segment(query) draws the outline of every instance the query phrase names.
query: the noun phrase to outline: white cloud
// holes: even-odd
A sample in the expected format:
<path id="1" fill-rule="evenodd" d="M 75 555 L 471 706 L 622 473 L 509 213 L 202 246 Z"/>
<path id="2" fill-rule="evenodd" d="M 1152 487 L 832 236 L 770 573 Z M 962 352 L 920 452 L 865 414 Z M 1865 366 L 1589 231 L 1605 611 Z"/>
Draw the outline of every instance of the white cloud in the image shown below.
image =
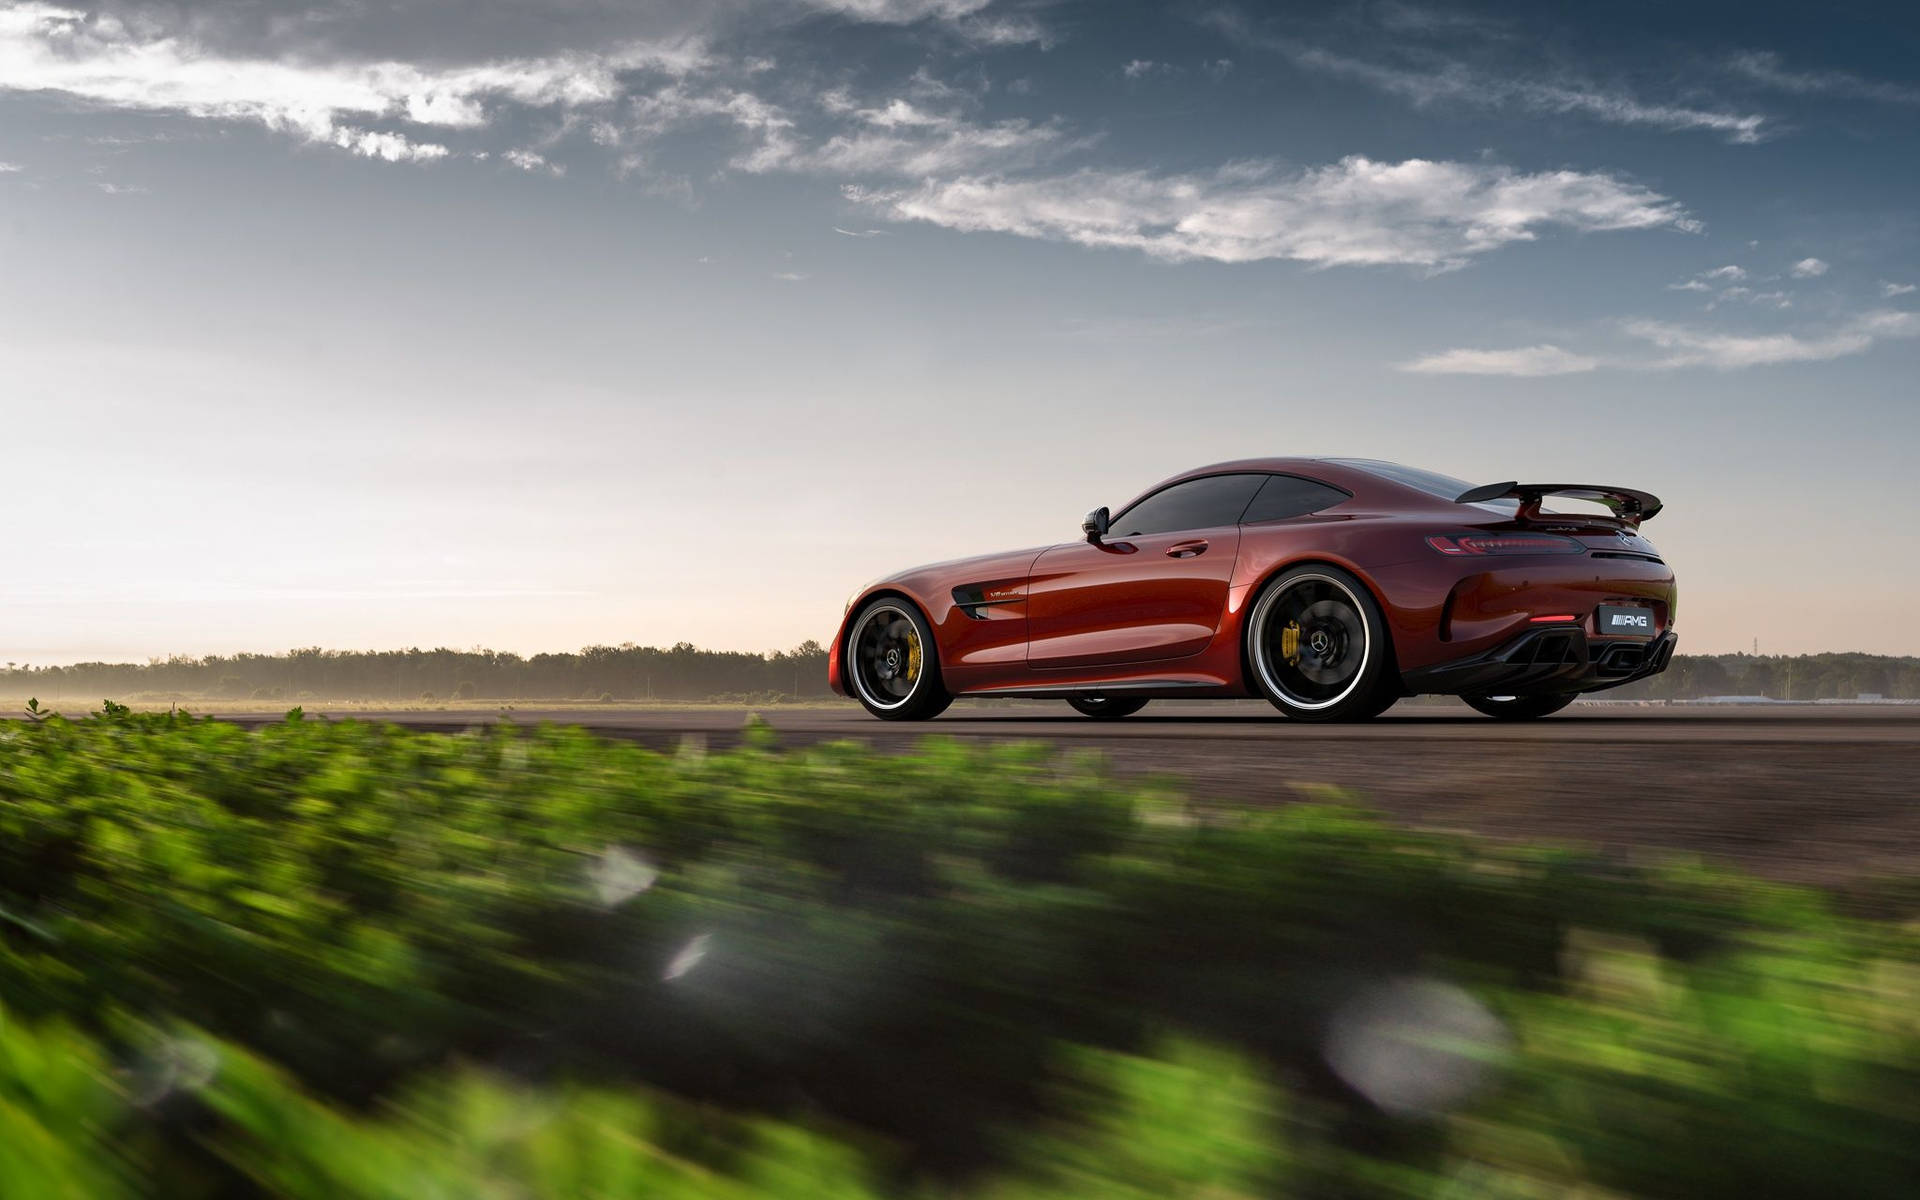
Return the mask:
<path id="1" fill-rule="evenodd" d="M 948 127 L 956 123 L 953 118 L 925 111 L 908 101 L 896 98 L 880 108 L 856 110 L 855 115 L 866 124 L 887 129 Z"/>
<path id="2" fill-rule="evenodd" d="M 782 169 L 819 171 L 849 175 L 894 175 L 923 178 L 971 172 L 998 172 L 1031 166 L 1088 143 L 1069 138 L 1059 122 L 1037 123 L 1017 118 L 981 125 L 954 114 L 929 110 L 897 98 L 877 107 L 856 108 L 842 95 L 829 98 L 829 109 L 850 116 L 856 123 L 854 130 L 834 135 L 816 147 L 804 150 L 791 138 L 784 139 L 775 152 L 761 153 L 746 169 L 754 170 Z"/>
<path id="3" fill-rule="evenodd" d="M 1920 313 L 1896 310 L 1875 310 L 1857 319 L 1854 323 L 1856 327 L 1876 337 L 1903 338 L 1920 336 Z"/>
<path id="4" fill-rule="evenodd" d="M 1671 353 L 1665 357 L 1642 365 L 1656 369 L 1702 366 L 1723 370 L 1794 362 L 1823 361 L 1864 351 L 1874 340 L 1864 332 L 1848 331 L 1808 339 L 1795 334 L 1743 335 L 1712 333 L 1661 323 L 1637 320 L 1626 325 L 1626 332 Z"/>
<path id="5" fill-rule="evenodd" d="M 1829 269 L 1829 264 L 1815 257 L 1808 257 L 1793 264 L 1789 271 L 1794 278 L 1812 278 L 1821 276 L 1827 273 Z"/>
<path id="6" fill-rule="evenodd" d="M 775 273 L 772 277 L 778 281 L 794 283 L 806 280 L 809 276 L 805 273 L 795 272 L 781 272 Z"/>
<path id="7" fill-rule="evenodd" d="M 803 0 L 811 7 L 841 14 L 866 22 L 896 24 L 907 24 L 929 19 L 954 20 L 974 14 L 987 7 L 993 0 Z"/>
<path id="8" fill-rule="evenodd" d="M 730 165 L 751 172 L 772 170 L 787 164 L 800 151 L 794 133 L 795 121 L 786 111 L 754 94 L 725 87 L 695 87 L 679 80 L 655 91 L 628 99 L 629 124 L 624 130 L 610 125 L 604 136 L 616 144 L 628 134 L 647 139 L 676 128 L 706 120 L 720 120 L 750 135 L 750 147 L 736 156 Z"/>
<path id="9" fill-rule="evenodd" d="M 956 33 L 970 41 L 988 46 L 1036 45 L 1042 49 L 1050 49 L 1055 41 L 1054 34 L 1036 18 L 1026 14 L 982 15 L 954 22 L 952 27 Z"/>
<path id="10" fill-rule="evenodd" d="M 489 122 L 488 104 L 502 100 L 532 106 L 601 104 L 619 96 L 619 72 L 645 67 L 672 73 L 690 71 L 705 60 L 696 43 L 628 43 L 604 51 L 431 68 L 403 62 L 323 63 L 294 58 L 234 56 L 149 26 L 43 3 L 21 3 L 0 10 L 0 89 L 54 91 L 110 107 L 179 112 L 202 118 L 249 121 L 388 161 L 413 161 L 444 156 L 445 147 L 357 127 L 356 121 L 393 120 L 447 129 L 471 129 Z"/>
<path id="11" fill-rule="evenodd" d="M 1598 359 L 1572 353 L 1550 343 L 1528 347 L 1504 350 L 1455 349 L 1427 356 L 1398 365 L 1398 371 L 1427 374 L 1455 374 L 1524 377 L 1542 377 L 1595 371 L 1599 364 Z"/>
<path id="12" fill-rule="evenodd" d="M 1881 281 L 1880 285 L 1882 296 L 1886 298 L 1892 298 L 1915 292 L 1920 285 L 1910 284 L 1904 284 L 1887 281 Z"/>
<path id="13" fill-rule="evenodd" d="M 1797 72 L 1786 69 L 1779 54 L 1768 52 L 1745 52 L 1734 56 L 1729 62 L 1730 69 L 1735 73 L 1764 86 L 1796 94 L 1824 94 L 1902 104 L 1920 104 L 1920 88 L 1870 79 L 1842 71 Z"/>
<path id="14" fill-rule="evenodd" d="M 1792 333 L 1749 335 L 1711 332 L 1655 321 L 1629 321 L 1623 328 L 1631 336 L 1648 342 L 1667 354 L 1649 361 L 1631 364 L 1646 369 L 1701 367 L 1723 370 L 1790 363 L 1825 361 L 1864 352 L 1880 340 L 1920 336 L 1920 314 L 1886 311 L 1865 313 L 1824 334 L 1808 336 Z"/>
<path id="15" fill-rule="evenodd" d="M 1694 292 L 1708 292 L 1727 284 L 1736 284 L 1748 278 L 1748 272 L 1740 266 L 1729 264 L 1702 272 L 1684 281 L 1667 285 L 1667 290 Z M 1725 299 L 1745 294 L 1750 290 L 1743 287 L 1734 287 L 1721 292 L 1719 299 Z"/>
<path id="16" fill-rule="evenodd" d="M 992 231 L 1090 246 L 1134 249 L 1169 262 L 1202 259 L 1224 262 L 1288 259 L 1317 265 L 1412 265 L 1438 270 L 1456 268 L 1475 256 L 1515 242 L 1534 240 L 1542 227 L 1559 226 L 1583 232 L 1668 228 L 1690 231 L 1700 228 L 1676 201 L 1608 174 L 1555 171 L 1527 174 L 1494 165 L 1418 160 L 1386 164 L 1355 156 L 1327 166 L 1289 173 L 1270 163 L 1239 162 L 1205 174 L 1156 175 L 1141 171 L 1089 170 L 1040 178 L 962 177 L 895 190 L 848 187 L 849 198 L 901 221 L 923 221 L 962 231 Z"/>
<path id="17" fill-rule="evenodd" d="M 126 185 L 109 182 L 98 182 L 93 185 L 103 193 L 110 195 L 133 195 L 148 194 L 151 189 L 142 185 Z"/>
<path id="18" fill-rule="evenodd" d="M 0 174 L 23 172 L 24 167 L 19 164 L 5 161 L 0 161 Z"/>
<path id="19" fill-rule="evenodd" d="M 1051 43 L 1051 35 L 1041 23 L 1028 14 L 991 14 L 985 12 L 993 0 L 801 0 L 806 6 L 867 23 L 905 25 L 928 21 L 938 22 L 953 33 L 970 41 L 986 45 L 1008 45 L 1036 43 L 1045 47 Z"/>
<path id="20" fill-rule="evenodd" d="M 1381 26 L 1367 35 L 1370 58 L 1357 58 L 1331 49 L 1267 33 L 1232 9 L 1217 9 L 1203 20 L 1235 41 L 1280 54 L 1300 68 L 1347 79 L 1400 97 L 1417 106 L 1450 103 L 1539 114 L 1579 116 L 1612 124 L 1720 134 L 1732 143 L 1753 145 L 1773 132 L 1765 114 L 1647 100 L 1619 88 L 1605 86 L 1571 73 L 1499 73 L 1456 58 L 1442 57 L 1427 44 L 1407 50 L 1393 34 L 1438 35 L 1465 34 L 1480 42 L 1511 39 L 1504 24 L 1480 18 L 1428 12 L 1397 4 L 1362 7 L 1354 16 Z M 1400 63 L 1381 61 L 1382 54 L 1400 54 Z"/>
<path id="21" fill-rule="evenodd" d="M 1173 69 L 1169 64 L 1152 60 L 1134 59 L 1123 65 L 1122 73 L 1128 80 L 1137 80 L 1150 75 L 1170 73 Z"/>
<path id="22" fill-rule="evenodd" d="M 335 128 L 326 140 L 332 144 L 357 154 L 390 162 L 419 162 L 446 157 L 451 152 L 442 144 L 413 142 L 401 134 L 362 130 L 341 126 Z"/>
<path id="23" fill-rule="evenodd" d="M 1492 75 L 1453 60 L 1432 68 L 1410 69 L 1357 59 L 1320 48 L 1254 34 L 1229 20 L 1214 22 L 1234 35 L 1283 54 L 1303 68 L 1352 80 L 1398 96 L 1418 106 L 1446 102 L 1553 115 L 1578 115 L 1613 124 L 1645 126 L 1672 131 L 1716 132 L 1734 143 L 1753 144 L 1768 136 L 1766 116 L 1644 101 L 1630 94 L 1572 79 L 1510 78 Z"/>
<path id="24" fill-rule="evenodd" d="M 1857 315 L 1822 333 L 1731 334 L 1653 320 L 1626 321 L 1621 327 L 1628 336 L 1649 344 L 1660 354 L 1604 358 L 1577 354 L 1549 344 L 1505 350 L 1455 349 L 1398 364 L 1398 370 L 1417 373 L 1535 377 L 1584 372 L 1606 367 L 1639 370 L 1711 369 L 1725 371 L 1772 365 L 1826 361 L 1862 353 L 1883 340 L 1920 337 L 1920 313 L 1878 310 Z M 1757 301 L 1772 299 L 1765 294 L 1752 298 Z"/>
<path id="25" fill-rule="evenodd" d="M 907 89 L 922 100 L 899 97 L 864 105 L 843 87 L 823 92 L 813 100 L 819 111 L 836 119 L 837 130 L 821 138 L 804 130 L 796 114 L 751 93 L 685 79 L 629 99 L 621 123 L 602 122 L 593 126 L 596 141 L 621 146 L 706 120 L 728 123 L 748 136 L 747 145 L 732 157 L 730 167 L 750 173 L 785 171 L 823 172 L 843 175 L 929 177 L 968 172 L 997 172 L 1028 167 L 1090 143 L 1069 137 L 1059 121 L 1039 123 L 1017 118 L 986 124 L 974 123 L 951 109 L 969 101 L 966 95 L 921 73 Z"/>
<path id="26" fill-rule="evenodd" d="M 868 239 L 876 237 L 888 236 L 888 231 L 877 229 L 853 230 L 837 227 L 832 228 L 836 234 L 857 239 Z"/>
<path id="27" fill-rule="evenodd" d="M 912 136 L 877 133 L 838 134 L 813 151 L 781 165 L 848 174 L 887 174 L 911 176 L 941 176 L 970 171 L 997 170 L 1032 164 L 1063 146 L 1063 132 L 1057 125 L 1035 125 L 1023 120 L 1011 120 L 988 126 L 965 125 L 931 134 Z"/>

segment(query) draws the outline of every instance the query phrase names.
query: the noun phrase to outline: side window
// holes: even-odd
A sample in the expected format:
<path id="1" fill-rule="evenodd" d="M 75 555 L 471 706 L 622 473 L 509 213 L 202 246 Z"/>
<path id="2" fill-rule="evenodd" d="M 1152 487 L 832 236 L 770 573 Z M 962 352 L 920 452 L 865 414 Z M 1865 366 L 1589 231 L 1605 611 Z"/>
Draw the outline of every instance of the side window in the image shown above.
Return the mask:
<path id="1" fill-rule="evenodd" d="M 1112 522 L 1110 537 L 1139 536 L 1236 524 L 1263 481 L 1263 475 L 1236 474 L 1197 478 L 1168 487 L 1138 502 Z"/>
<path id="2" fill-rule="evenodd" d="M 1350 493 L 1333 486 L 1294 476 L 1274 475 L 1267 478 L 1241 519 L 1242 523 L 1279 520 L 1304 515 L 1330 507 L 1350 498 Z"/>

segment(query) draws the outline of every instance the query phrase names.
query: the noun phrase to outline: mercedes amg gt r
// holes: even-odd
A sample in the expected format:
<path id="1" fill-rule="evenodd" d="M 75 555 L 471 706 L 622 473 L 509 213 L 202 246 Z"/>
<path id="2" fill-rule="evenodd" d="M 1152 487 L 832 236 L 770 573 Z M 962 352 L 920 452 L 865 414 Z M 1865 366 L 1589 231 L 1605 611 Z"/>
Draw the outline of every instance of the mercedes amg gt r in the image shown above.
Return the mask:
<path id="1" fill-rule="evenodd" d="M 1101 507 L 1085 517 L 1080 541 L 917 567 L 874 583 L 852 596 L 829 655 L 829 684 L 884 720 L 926 719 L 939 714 L 958 696 L 1056 697 L 1093 718 L 1124 718 L 1156 699 L 1263 697 L 1290 718 L 1314 721 L 1370 719 L 1406 695 L 1451 693 L 1494 718 L 1533 719 L 1563 709 L 1577 695 L 1622 685 L 1664 671 L 1674 652 L 1675 576 L 1639 528 L 1662 509 L 1655 495 L 1625 487 L 1507 482 L 1481 485 L 1372 459 L 1276 458 L 1220 463 L 1165 480 L 1113 513 Z"/>

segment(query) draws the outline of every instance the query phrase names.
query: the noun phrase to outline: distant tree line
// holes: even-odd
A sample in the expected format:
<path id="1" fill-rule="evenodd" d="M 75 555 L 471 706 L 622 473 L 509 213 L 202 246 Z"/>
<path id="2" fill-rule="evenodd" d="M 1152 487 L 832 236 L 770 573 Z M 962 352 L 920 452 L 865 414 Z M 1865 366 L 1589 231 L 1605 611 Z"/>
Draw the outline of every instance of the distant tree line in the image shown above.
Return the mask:
<path id="1" fill-rule="evenodd" d="M 1849 699 L 1865 694 L 1904 699 L 1920 698 L 1920 658 L 1871 655 L 1862 653 L 1824 653 L 1795 656 L 1736 654 L 1714 655 L 1678 655 L 1664 674 L 1606 693 L 1616 698 L 1679 699 L 1737 695 L 1796 700 Z"/>
<path id="2" fill-rule="evenodd" d="M 812 639 L 789 651 L 764 653 L 703 650 L 685 641 L 666 649 L 631 644 L 590 646 L 573 653 L 541 653 L 529 657 L 483 649 L 348 651 L 305 648 L 282 654 L 155 658 L 145 663 L 89 662 L 58 666 L 6 663 L 0 673 L 0 694 L 96 702 L 103 697 L 144 702 L 230 700 L 373 700 L 414 702 L 456 700 L 676 700 L 734 698 L 757 701 L 827 697 L 827 652 Z"/>
<path id="3" fill-rule="evenodd" d="M 6 663 L 0 673 L 0 695 L 95 702 L 104 697 L 141 702 L 235 700 L 527 701 L 532 700 L 772 700 L 826 697 L 826 649 L 811 639 L 789 651 L 764 653 L 704 650 L 684 642 L 667 649 L 626 644 L 528 656 L 482 649 L 347 651 L 306 648 L 284 653 L 154 659 L 144 663 L 89 662 L 57 667 Z M 1737 694 L 1804 701 L 1877 694 L 1892 698 L 1920 698 L 1920 658 L 1831 653 L 1804 656 L 1680 655 L 1661 676 L 1607 693 L 1619 699 L 1697 698 Z"/>

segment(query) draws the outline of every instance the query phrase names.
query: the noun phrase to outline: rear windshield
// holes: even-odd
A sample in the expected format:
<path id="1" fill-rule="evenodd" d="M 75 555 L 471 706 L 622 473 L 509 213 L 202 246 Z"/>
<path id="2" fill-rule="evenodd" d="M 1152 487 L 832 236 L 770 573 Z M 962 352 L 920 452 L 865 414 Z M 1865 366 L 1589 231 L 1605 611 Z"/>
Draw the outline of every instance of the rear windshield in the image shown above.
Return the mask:
<path id="1" fill-rule="evenodd" d="M 1447 500 L 1453 500 L 1475 486 L 1465 481 L 1437 473 L 1383 461 L 1353 458 L 1336 458 L 1323 460 L 1363 471 Z"/>

